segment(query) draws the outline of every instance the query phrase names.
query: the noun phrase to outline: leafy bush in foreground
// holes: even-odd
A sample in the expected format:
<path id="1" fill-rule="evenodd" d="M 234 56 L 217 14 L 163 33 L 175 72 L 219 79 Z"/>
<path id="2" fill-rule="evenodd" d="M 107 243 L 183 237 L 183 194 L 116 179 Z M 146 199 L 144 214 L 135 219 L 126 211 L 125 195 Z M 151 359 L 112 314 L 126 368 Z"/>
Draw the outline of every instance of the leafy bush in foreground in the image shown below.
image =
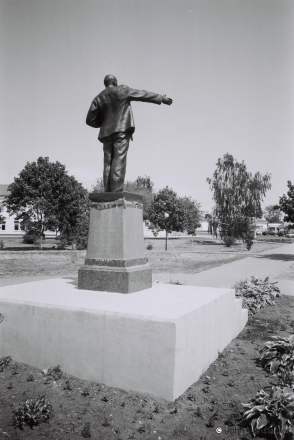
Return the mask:
<path id="1" fill-rule="evenodd" d="M 294 334 L 286 338 L 279 337 L 277 336 L 273 336 L 274 341 L 270 341 L 266 342 L 265 347 L 259 352 L 263 354 L 260 360 L 262 367 L 266 370 L 273 374 L 276 373 L 280 374 L 285 372 L 285 370 L 294 370 Z"/>
<path id="2" fill-rule="evenodd" d="M 50 402 L 45 403 L 45 395 L 36 400 L 32 399 L 27 399 L 23 406 L 17 409 L 14 413 L 12 419 L 13 426 L 16 428 L 23 429 L 23 425 L 28 425 L 31 429 L 35 425 L 37 425 L 42 422 L 49 422 L 49 415 L 53 407 L 48 403 Z"/>
<path id="3" fill-rule="evenodd" d="M 289 439 L 293 438 L 294 430 L 294 392 L 293 387 L 286 387 L 282 388 L 275 385 L 268 393 L 263 390 L 258 391 L 255 398 L 251 399 L 248 404 L 242 404 L 247 410 L 243 415 L 240 424 L 241 426 L 249 429 L 254 437 L 258 434 L 266 433 L 270 434 L 270 433 L 274 434 L 277 440 Z"/>
<path id="4" fill-rule="evenodd" d="M 278 282 L 269 282 L 269 277 L 265 278 L 264 280 L 258 279 L 252 276 L 251 281 L 245 280 L 246 281 L 241 281 L 235 284 L 235 293 L 237 298 L 242 298 L 242 304 L 243 308 L 247 308 L 249 315 L 253 315 L 257 313 L 260 309 L 265 307 L 267 305 L 275 305 L 275 297 L 279 296 L 280 290 L 275 284 Z"/>

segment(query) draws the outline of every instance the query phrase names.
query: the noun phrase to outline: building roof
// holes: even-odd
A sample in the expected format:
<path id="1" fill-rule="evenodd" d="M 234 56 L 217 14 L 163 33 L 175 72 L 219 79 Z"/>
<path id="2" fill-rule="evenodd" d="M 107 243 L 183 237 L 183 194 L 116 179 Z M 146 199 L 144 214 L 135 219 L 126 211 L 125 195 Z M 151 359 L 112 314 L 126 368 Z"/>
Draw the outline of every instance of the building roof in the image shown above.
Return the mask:
<path id="1" fill-rule="evenodd" d="M 0 184 L 0 196 L 5 196 L 9 193 L 8 192 L 7 190 L 9 185 L 7 184 Z"/>
<path id="2" fill-rule="evenodd" d="M 263 218 L 260 219 L 256 218 L 256 223 L 262 223 L 267 224 L 268 222 Z"/>

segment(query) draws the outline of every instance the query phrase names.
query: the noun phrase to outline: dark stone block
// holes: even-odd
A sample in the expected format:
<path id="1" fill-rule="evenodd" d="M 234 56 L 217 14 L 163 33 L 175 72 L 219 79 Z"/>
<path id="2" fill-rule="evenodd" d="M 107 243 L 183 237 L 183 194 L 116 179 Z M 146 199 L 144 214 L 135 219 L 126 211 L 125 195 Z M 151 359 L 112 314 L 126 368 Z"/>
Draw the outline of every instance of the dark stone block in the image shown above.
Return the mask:
<path id="1" fill-rule="evenodd" d="M 147 289 L 152 287 L 152 270 L 149 264 L 144 264 L 144 265 L 128 267 L 114 267 L 84 266 L 78 270 L 78 288 L 82 290 L 87 290 L 102 291 L 124 293 L 131 293 Z"/>
<path id="2" fill-rule="evenodd" d="M 145 258 L 129 259 L 125 260 L 111 259 L 113 260 L 107 259 L 102 259 L 86 258 L 85 261 L 85 265 L 94 266 L 100 266 L 121 267 L 128 267 L 147 264 L 146 263 L 149 261 Z"/>
<path id="3" fill-rule="evenodd" d="M 104 202 L 110 202 L 118 200 L 123 198 L 124 200 L 132 202 L 143 203 L 143 199 L 141 195 L 133 193 L 125 192 L 105 192 L 101 193 L 95 192 L 89 194 L 89 199 L 93 202 L 103 203 Z"/>

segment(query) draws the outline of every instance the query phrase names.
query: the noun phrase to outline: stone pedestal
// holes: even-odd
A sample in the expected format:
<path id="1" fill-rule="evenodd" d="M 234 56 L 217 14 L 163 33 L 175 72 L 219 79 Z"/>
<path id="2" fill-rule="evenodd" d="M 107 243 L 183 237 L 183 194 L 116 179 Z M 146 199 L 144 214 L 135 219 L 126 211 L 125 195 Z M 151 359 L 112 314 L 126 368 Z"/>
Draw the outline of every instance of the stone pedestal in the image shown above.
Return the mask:
<path id="1" fill-rule="evenodd" d="M 85 266 L 79 269 L 78 278 L 78 289 L 126 293 L 130 293 L 150 288 L 152 284 L 152 270 L 144 255 L 143 216 L 142 196 L 136 194 L 124 192 L 116 192 L 112 193 L 90 193 L 90 222 L 87 252 Z"/>
<path id="2" fill-rule="evenodd" d="M 60 365 L 63 371 L 76 377 L 129 391 L 144 393 L 156 398 L 172 401 L 177 398 L 199 379 L 218 355 L 244 327 L 247 321 L 247 310 L 242 308 L 242 299 L 235 299 L 234 289 L 224 289 L 155 283 L 150 289 L 140 291 L 131 295 L 109 292 L 81 291 L 76 288 L 75 279 L 53 279 L 9 286 L 0 288 L 0 311 L 6 316 L 0 326 L 0 357 L 12 356 L 14 361 L 24 363 L 42 369 Z"/>

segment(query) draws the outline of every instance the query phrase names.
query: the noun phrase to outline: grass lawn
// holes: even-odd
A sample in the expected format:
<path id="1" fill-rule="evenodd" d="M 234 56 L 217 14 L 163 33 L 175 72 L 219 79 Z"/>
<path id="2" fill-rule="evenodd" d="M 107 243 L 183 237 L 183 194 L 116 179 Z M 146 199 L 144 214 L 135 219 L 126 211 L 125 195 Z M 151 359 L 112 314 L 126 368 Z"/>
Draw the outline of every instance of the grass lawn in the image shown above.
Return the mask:
<path id="1" fill-rule="evenodd" d="M 161 239 L 153 239 L 145 240 L 145 248 L 151 244 L 153 248 L 150 250 L 146 250 L 145 254 L 152 266 L 153 272 L 158 273 L 196 273 L 253 255 L 257 255 L 266 250 L 273 249 L 284 245 L 280 243 L 255 242 L 250 251 L 248 251 L 243 243 L 238 243 L 228 248 L 218 241 L 212 240 L 207 240 L 206 237 L 193 237 L 195 238 L 175 239 L 168 240 L 168 250 L 165 252 L 165 240 Z"/>
<path id="2" fill-rule="evenodd" d="M 261 234 L 259 235 L 258 235 L 256 239 L 260 242 L 277 243 L 277 242 L 282 243 L 293 243 L 294 241 L 294 239 L 282 236 L 272 235 L 274 236 L 265 235 L 265 236 Z"/>
<path id="3" fill-rule="evenodd" d="M 165 252 L 165 240 L 159 239 L 145 239 L 145 255 L 151 264 L 154 272 L 175 273 L 179 272 L 184 273 L 195 273 L 237 260 L 252 255 L 261 253 L 265 250 L 272 249 L 284 245 L 279 243 L 256 242 L 249 252 L 243 243 L 236 244 L 228 248 L 223 245 L 219 241 L 209 240 L 205 237 L 193 237 L 195 238 L 172 239 L 168 240 L 168 250 Z M 35 249 L 30 245 L 22 245 L 21 238 L 13 239 L 9 240 L 5 240 L 5 249 L 0 251 L 0 278 L 8 278 L 24 276 L 49 275 L 55 276 L 60 275 L 77 274 L 78 268 L 83 265 L 86 251 L 61 251 L 52 248 L 57 246 L 55 239 L 45 240 L 45 246 L 43 250 L 39 251 Z M 150 250 L 146 249 L 150 243 L 154 249 Z"/>

